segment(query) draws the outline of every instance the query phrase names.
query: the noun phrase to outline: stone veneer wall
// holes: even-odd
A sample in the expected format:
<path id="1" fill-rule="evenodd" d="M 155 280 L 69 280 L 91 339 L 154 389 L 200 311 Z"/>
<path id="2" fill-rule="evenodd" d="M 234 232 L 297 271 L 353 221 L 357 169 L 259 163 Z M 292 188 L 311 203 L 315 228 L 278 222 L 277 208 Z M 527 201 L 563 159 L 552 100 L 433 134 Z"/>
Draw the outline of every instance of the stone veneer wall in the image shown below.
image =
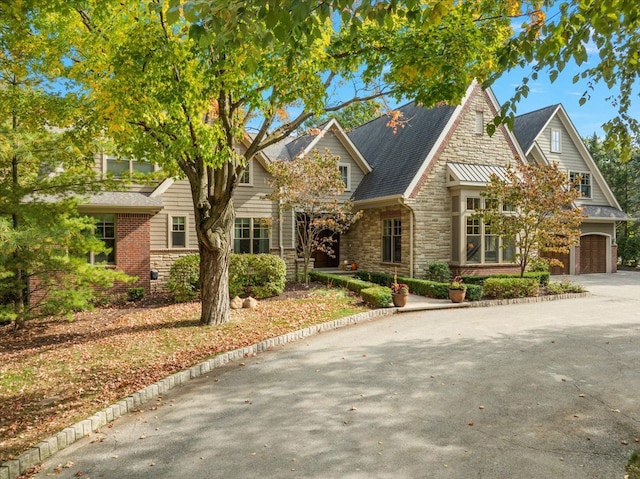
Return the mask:
<path id="1" fill-rule="evenodd" d="M 408 209 L 399 205 L 389 207 L 363 210 L 363 216 L 352 226 L 348 232 L 341 237 L 341 258 L 356 262 L 358 269 L 363 270 L 393 274 L 396 268 L 399 275 L 405 276 L 409 275 L 410 239 L 410 213 Z M 382 225 L 383 219 L 398 218 L 402 221 L 401 244 L 401 264 L 396 265 L 382 262 Z"/>
<path id="2" fill-rule="evenodd" d="M 515 151 L 505 135 L 504 128 L 500 127 L 491 138 L 485 132 L 481 135 L 475 133 L 476 112 L 483 111 L 485 122 L 492 120 L 495 112 L 486 95 L 478 86 L 466 104 L 454 127 L 435 158 L 426 170 L 407 203 L 415 212 L 415 243 L 414 276 L 423 277 L 428 263 L 438 261 L 450 262 L 451 258 L 451 226 L 452 222 L 451 195 L 446 185 L 446 163 L 450 162 L 507 166 L 515 163 Z"/>

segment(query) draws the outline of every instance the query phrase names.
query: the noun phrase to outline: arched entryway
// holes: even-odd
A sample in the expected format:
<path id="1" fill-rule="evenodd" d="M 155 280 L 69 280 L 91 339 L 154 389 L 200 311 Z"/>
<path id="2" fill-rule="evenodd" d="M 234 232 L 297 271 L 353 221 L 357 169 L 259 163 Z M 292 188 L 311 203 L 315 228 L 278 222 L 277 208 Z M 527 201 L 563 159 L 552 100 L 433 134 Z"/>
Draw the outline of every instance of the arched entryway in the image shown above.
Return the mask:
<path id="1" fill-rule="evenodd" d="M 580 274 L 599 273 L 607 273 L 607 248 L 608 236 L 593 234 L 582 236 L 580 240 Z"/>

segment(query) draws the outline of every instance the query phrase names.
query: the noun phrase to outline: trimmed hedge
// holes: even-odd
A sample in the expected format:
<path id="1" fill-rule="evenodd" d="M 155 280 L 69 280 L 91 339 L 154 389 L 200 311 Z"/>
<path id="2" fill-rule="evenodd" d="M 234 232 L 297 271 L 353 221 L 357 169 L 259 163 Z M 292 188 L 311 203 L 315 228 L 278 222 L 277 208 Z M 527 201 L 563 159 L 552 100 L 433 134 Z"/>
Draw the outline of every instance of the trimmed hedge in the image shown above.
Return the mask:
<path id="1" fill-rule="evenodd" d="M 415 294 L 438 299 L 449 299 L 448 287 L 448 283 L 443 283 L 412 278 L 398 277 L 397 281 L 408 285 L 411 292 Z M 355 275 L 359 278 L 383 285 L 390 286 L 393 282 L 393 275 L 381 273 L 377 273 L 362 271 L 358 271 Z M 467 284 L 467 288 L 466 299 L 473 301 L 481 300 L 483 293 L 483 288 L 479 285 Z"/>
<path id="2" fill-rule="evenodd" d="M 539 284 L 536 278 L 488 278 L 484 283 L 484 293 L 486 297 L 501 299 L 521 298 L 538 296 L 539 292 Z"/>
<path id="3" fill-rule="evenodd" d="M 366 289 L 377 285 L 360 279 L 359 279 L 342 275 L 310 271 L 309 273 L 310 279 L 327 284 L 348 289 L 359 294 L 363 289 Z"/>
<path id="4" fill-rule="evenodd" d="M 391 290 L 387 287 L 381 286 L 373 286 L 361 290 L 360 294 L 363 300 L 368 306 L 376 308 L 384 308 L 389 307 L 392 302 Z"/>
<path id="5" fill-rule="evenodd" d="M 520 274 L 517 273 L 513 274 L 497 274 L 484 276 L 468 275 L 462 276 L 464 283 L 468 285 L 473 284 L 477 284 L 482 285 L 484 281 L 490 278 L 520 278 Z M 550 272 L 524 272 L 524 278 L 533 278 L 537 280 L 540 286 L 548 286 L 550 279 Z"/>
<path id="6" fill-rule="evenodd" d="M 281 295 L 284 290 L 286 281 L 286 265 L 282 259 L 277 256 L 268 254 L 231 254 L 229 268 L 229 292 L 231 297 L 238 296 L 252 296 L 258 299 Z M 171 267 L 167 287 L 173 294 L 176 301 L 181 302 L 190 301 L 198 297 L 199 291 L 200 258 L 198 254 L 194 254 L 178 258 Z"/>
<path id="7" fill-rule="evenodd" d="M 262 299 L 280 295 L 284 291 L 286 280 L 286 264 L 279 256 L 268 254 L 231 254 L 229 268 L 229 291 L 231 297 L 240 296 L 252 296 L 258 299 Z"/>

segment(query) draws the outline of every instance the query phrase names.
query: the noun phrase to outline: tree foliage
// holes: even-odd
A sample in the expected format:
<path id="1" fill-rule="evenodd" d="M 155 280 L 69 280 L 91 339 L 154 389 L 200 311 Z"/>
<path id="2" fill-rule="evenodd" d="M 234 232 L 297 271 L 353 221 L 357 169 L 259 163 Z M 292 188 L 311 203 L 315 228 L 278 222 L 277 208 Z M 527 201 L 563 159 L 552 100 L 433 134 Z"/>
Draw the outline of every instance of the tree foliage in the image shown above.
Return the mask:
<path id="1" fill-rule="evenodd" d="M 273 177 L 272 183 L 273 191 L 266 199 L 278 202 L 283 209 L 295 211 L 296 217 L 296 231 L 299 254 L 303 260 L 303 279 L 308 285 L 309 279 L 309 266 L 312 255 L 319 250 L 333 257 L 335 253 L 332 246 L 335 241 L 335 234 L 344 233 L 361 216 L 361 212 L 353 212 L 352 201 L 341 201 L 339 197 L 345 190 L 346 186 L 342 180 L 338 169 L 339 157 L 331 155 L 327 150 L 323 156 L 315 149 L 311 155 L 300 157 L 290 161 L 277 161 L 270 164 L 268 169 Z"/>
<path id="2" fill-rule="evenodd" d="M 532 68 L 530 76 L 525 77 L 511 100 L 503 104 L 503 120 L 513 121 L 506 116 L 515 112 L 517 102 L 528 95 L 530 89 L 529 82 L 544 73 L 553 83 L 568 65 L 576 64 L 580 70 L 573 78 L 573 82 L 586 81 L 586 87 L 579 101 L 581 106 L 587 102 L 596 84 L 605 85 L 611 90 L 610 100 L 618 109 L 618 116 L 605 123 L 604 129 L 607 134 L 607 146 L 612 147 L 617 144 L 621 147 L 621 154 L 624 159 L 629 159 L 633 149 L 632 144 L 633 136 L 640 133 L 640 122 L 630 114 L 631 101 L 638 93 L 634 87 L 640 73 L 640 2 L 624 0 L 595 1 L 591 0 L 572 0 L 564 2 L 553 0 L 543 0 L 542 5 L 550 14 L 548 18 L 541 14 L 537 21 L 524 23 L 519 34 L 506 44 L 500 53 L 498 71 L 518 67 Z"/>
<path id="3" fill-rule="evenodd" d="M 520 164 L 515 168 L 511 166 L 507 167 L 505 178 L 501 179 L 493 174 L 486 189 L 482 194 L 485 198 L 485 208 L 480 211 L 479 216 L 490 226 L 492 233 L 502 237 L 505 244 L 512 242 L 517 247 L 516 260 L 520 267 L 520 273 L 522 278 L 531 259 L 549 253 L 568 253 L 571 246 L 579 243 L 579 227 L 582 221 L 582 211 L 573 205 L 579 194 L 556 163 L 546 166 Z M 506 204 L 508 211 L 502 211 Z"/>
<path id="4" fill-rule="evenodd" d="M 20 327 L 27 320 L 39 314 L 61 313 L 86 307 L 93 296 L 92 286 L 108 287 L 116 278 L 124 279 L 123 275 L 87 264 L 87 252 L 104 250 L 104 245 L 92 236 L 93 222 L 78 215 L 75 201 L 72 196 L 98 190 L 105 185 L 96 181 L 90 151 L 94 135 L 82 115 L 86 110 L 83 95 L 71 93 L 58 94 L 53 87 L 63 74 L 62 58 L 67 47 L 59 14 L 54 10 L 29 10 L 29 2 L 19 5 L 0 4 L 0 320 L 14 320 Z"/>
<path id="5" fill-rule="evenodd" d="M 74 79 L 93 96 L 105 129 L 123 153 L 157 163 L 169 174 L 188 178 L 191 188 L 201 261 L 202 295 L 202 323 L 209 324 L 229 320 L 228 268 L 234 212 L 232 194 L 246 165 L 257 153 L 289 136 L 311 117 L 340 110 L 348 105 L 384 96 L 411 96 L 428 107 L 440 102 L 459 103 L 472 79 L 484 80 L 496 67 L 495 52 L 511 34 L 509 17 L 530 8 L 529 3 L 516 0 L 464 0 L 456 2 L 433 2 L 425 0 L 348 2 L 344 0 L 323 2 L 292 0 L 247 1 L 151 0 L 144 2 L 121 2 L 117 0 L 71 0 L 60 7 L 82 26 L 74 40 Z M 340 98 L 339 85 L 353 84 L 352 97 Z"/>

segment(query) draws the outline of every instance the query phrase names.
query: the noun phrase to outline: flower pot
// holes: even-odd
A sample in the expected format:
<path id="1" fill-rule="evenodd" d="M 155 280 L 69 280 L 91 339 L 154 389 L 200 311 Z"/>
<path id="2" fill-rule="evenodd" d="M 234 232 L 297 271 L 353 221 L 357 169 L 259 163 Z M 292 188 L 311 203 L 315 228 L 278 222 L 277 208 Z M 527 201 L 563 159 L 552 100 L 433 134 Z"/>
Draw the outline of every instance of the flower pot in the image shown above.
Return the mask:
<path id="1" fill-rule="evenodd" d="M 392 293 L 392 297 L 393 303 L 395 307 L 402 307 L 406 306 L 409 297 L 408 293 Z"/>
<path id="2" fill-rule="evenodd" d="M 460 303 L 464 301 L 466 293 L 466 289 L 449 289 L 449 296 L 450 300 L 454 303 Z"/>

